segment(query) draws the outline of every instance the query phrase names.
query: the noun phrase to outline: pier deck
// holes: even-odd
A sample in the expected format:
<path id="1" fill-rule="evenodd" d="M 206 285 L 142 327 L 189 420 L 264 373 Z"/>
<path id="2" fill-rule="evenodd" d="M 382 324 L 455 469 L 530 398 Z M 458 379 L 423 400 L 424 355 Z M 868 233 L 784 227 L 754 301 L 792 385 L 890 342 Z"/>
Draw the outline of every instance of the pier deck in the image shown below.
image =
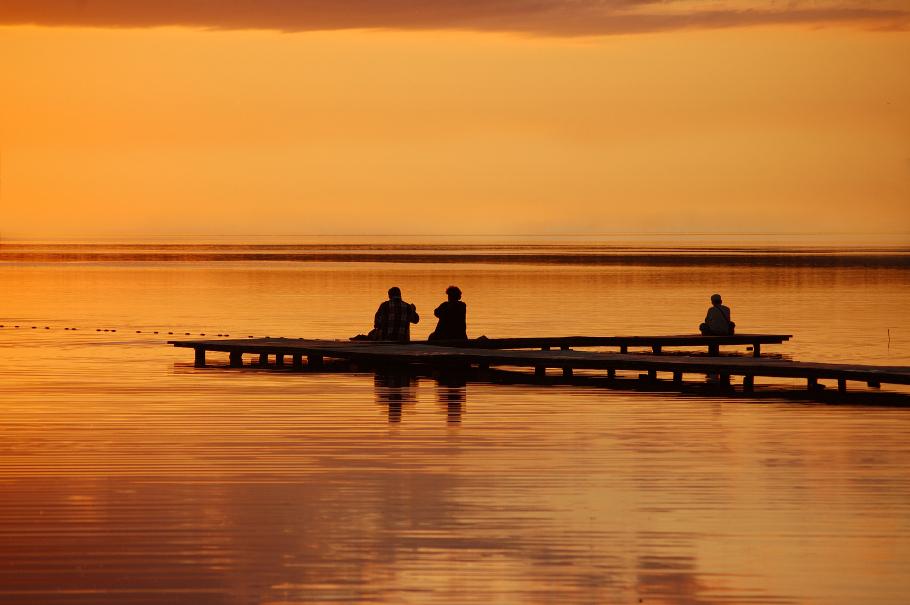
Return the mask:
<path id="1" fill-rule="evenodd" d="M 647 377 L 657 379 L 657 372 L 672 372 L 674 382 L 682 382 L 684 374 L 719 375 L 722 382 L 729 383 L 730 376 L 743 376 L 743 390 L 753 390 L 755 376 L 806 379 L 808 389 L 817 388 L 819 379 L 837 380 L 839 392 L 845 392 L 847 381 L 862 382 L 873 388 L 886 384 L 910 385 L 910 367 L 880 366 L 802 362 L 763 358 L 609 353 L 563 349 L 557 350 L 513 350 L 443 346 L 415 342 L 403 343 L 361 341 L 336 341 L 273 338 L 269 339 L 197 340 L 170 341 L 174 346 L 195 349 L 195 366 L 206 366 L 206 352 L 228 352 L 231 366 L 243 366 L 242 354 L 259 356 L 259 365 L 267 366 L 269 356 L 275 356 L 276 366 L 284 366 L 284 357 L 291 357 L 294 367 L 302 367 L 305 356 L 309 366 L 319 366 L 327 358 L 347 360 L 364 368 L 408 364 L 417 364 L 444 367 L 477 367 L 485 370 L 493 366 L 534 368 L 538 375 L 544 376 L 548 368 L 562 370 L 564 376 L 571 376 L 574 370 L 602 370 L 612 378 L 617 370 L 647 371 Z"/>

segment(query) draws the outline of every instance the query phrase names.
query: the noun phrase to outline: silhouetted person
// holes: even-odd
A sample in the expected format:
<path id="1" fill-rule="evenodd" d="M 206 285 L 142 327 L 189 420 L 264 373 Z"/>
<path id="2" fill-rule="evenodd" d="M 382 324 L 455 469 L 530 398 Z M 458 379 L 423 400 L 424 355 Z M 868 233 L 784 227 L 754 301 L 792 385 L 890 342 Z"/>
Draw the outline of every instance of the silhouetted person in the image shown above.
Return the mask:
<path id="1" fill-rule="evenodd" d="M 428 340 L 466 340 L 466 304 L 460 300 L 462 294 L 459 288 L 451 286 L 445 290 L 449 300 L 444 302 L 434 311 L 434 315 L 439 319 L 435 331 L 429 335 Z"/>
<path id="2" fill-rule="evenodd" d="M 410 340 L 410 323 L 419 323 L 419 317 L 416 311 L 416 305 L 404 302 L 401 298 L 401 290 L 397 287 L 391 287 L 388 292 L 389 300 L 381 304 L 375 315 L 374 322 L 376 340 L 387 341 L 402 341 L 406 342 Z"/>
<path id="3" fill-rule="evenodd" d="M 698 327 L 703 335 L 729 335 L 734 333 L 735 323 L 730 320 L 730 309 L 726 306 L 722 305 L 722 300 L 720 294 L 715 294 L 711 296 L 712 307 L 708 311 L 704 322 Z"/>

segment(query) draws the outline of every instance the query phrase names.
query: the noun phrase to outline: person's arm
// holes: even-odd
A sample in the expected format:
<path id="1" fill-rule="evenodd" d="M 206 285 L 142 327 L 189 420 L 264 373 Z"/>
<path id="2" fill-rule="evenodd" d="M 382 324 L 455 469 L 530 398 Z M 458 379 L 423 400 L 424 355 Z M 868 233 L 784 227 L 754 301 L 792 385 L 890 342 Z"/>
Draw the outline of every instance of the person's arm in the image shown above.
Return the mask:
<path id="1" fill-rule="evenodd" d="M 409 322 L 415 324 L 419 323 L 419 316 L 416 311 L 416 305 L 412 304 L 410 305 L 411 309 L 411 312 Z"/>
<path id="2" fill-rule="evenodd" d="M 442 310 L 446 303 L 445 302 L 441 304 L 434 310 L 434 315 L 438 318 L 440 318 L 441 309 Z"/>

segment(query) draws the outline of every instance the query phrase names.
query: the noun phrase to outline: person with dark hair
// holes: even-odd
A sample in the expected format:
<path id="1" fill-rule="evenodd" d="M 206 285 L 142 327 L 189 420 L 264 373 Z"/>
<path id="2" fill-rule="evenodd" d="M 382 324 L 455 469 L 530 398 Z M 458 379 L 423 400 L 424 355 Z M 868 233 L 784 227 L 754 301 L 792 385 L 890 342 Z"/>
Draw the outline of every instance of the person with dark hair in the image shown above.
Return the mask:
<path id="1" fill-rule="evenodd" d="M 466 340 L 466 304 L 460 300 L 462 295 L 460 289 L 455 286 L 451 286 L 445 291 L 449 299 L 434 310 L 434 315 L 439 319 L 435 331 L 429 335 L 428 340 Z"/>
<path id="2" fill-rule="evenodd" d="M 720 294 L 715 294 L 711 296 L 712 307 L 708 311 L 704 322 L 698 327 L 703 335 L 729 335 L 734 333 L 735 324 L 730 319 L 730 309 L 726 306 L 722 305 L 722 300 Z"/>
<path id="3" fill-rule="evenodd" d="M 389 300 L 382 303 L 376 313 L 374 319 L 374 331 L 370 333 L 376 340 L 387 341 L 401 341 L 406 342 L 410 340 L 410 323 L 418 324 L 419 320 L 415 305 L 404 302 L 401 297 L 401 290 L 397 287 L 393 287 L 388 290 Z"/>

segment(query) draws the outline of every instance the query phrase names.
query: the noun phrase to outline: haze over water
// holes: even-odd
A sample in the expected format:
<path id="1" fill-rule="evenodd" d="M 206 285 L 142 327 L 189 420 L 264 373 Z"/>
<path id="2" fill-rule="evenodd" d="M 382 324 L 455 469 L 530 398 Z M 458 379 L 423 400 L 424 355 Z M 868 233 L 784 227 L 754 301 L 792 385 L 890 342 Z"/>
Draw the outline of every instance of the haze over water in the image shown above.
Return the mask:
<path id="1" fill-rule="evenodd" d="M 910 592 L 910 408 L 836 406 L 769 398 L 737 399 L 558 386 L 478 384 L 450 388 L 424 377 L 400 388 L 386 386 L 371 373 L 325 374 L 192 367 L 192 353 L 165 344 L 176 337 L 223 334 L 343 339 L 367 331 L 388 287 L 397 284 L 422 315 L 411 336 L 422 340 L 436 326 L 432 313 L 450 283 L 465 291 L 469 337 L 678 334 L 695 332 L 715 291 L 731 308 L 738 332 L 792 333 L 793 340 L 762 352 L 799 360 L 910 366 L 910 266 L 905 248 L 867 249 L 661 246 L 499 242 L 320 243 L 292 242 L 14 243 L 0 245 L 0 284 L 6 294 L 0 318 L 0 493 L 0 601 L 14 603 L 290 603 L 295 602 L 484 603 L 904 603 Z M 774 380 L 758 387 L 803 387 L 798 381 Z"/>

